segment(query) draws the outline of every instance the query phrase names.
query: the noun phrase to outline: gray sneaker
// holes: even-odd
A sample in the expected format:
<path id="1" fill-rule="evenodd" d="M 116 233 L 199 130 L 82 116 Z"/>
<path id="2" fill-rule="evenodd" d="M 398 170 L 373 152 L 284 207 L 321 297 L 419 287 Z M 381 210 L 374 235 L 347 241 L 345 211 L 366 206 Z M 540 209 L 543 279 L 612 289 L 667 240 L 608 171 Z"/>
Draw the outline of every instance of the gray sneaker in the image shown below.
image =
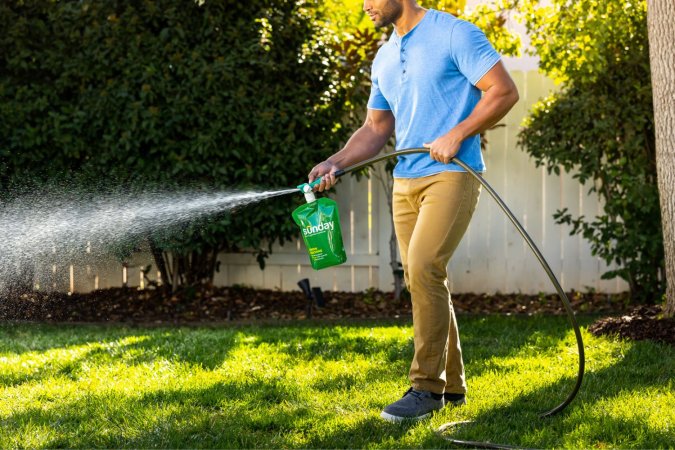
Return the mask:
<path id="1" fill-rule="evenodd" d="M 446 406 L 448 405 L 459 406 L 464 405 L 467 403 L 465 394 L 448 393 L 444 393 L 444 401 Z"/>
<path id="2" fill-rule="evenodd" d="M 427 391 L 418 391 L 410 388 L 401 399 L 387 406 L 380 415 L 384 420 L 397 423 L 406 420 L 418 420 L 426 418 L 432 415 L 434 411 L 442 409 L 444 405 L 444 398 L 436 399 Z"/>

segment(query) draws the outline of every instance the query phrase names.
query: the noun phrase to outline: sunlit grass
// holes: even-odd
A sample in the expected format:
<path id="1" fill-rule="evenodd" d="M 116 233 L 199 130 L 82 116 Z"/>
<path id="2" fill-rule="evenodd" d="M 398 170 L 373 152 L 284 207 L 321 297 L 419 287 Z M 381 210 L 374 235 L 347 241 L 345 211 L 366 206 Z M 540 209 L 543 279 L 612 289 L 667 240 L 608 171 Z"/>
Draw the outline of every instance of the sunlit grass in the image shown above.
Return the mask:
<path id="1" fill-rule="evenodd" d="M 431 448 L 452 446 L 433 431 L 448 421 L 473 420 L 472 424 L 455 431 L 456 438 L 532 447 L 596 447 L 649 448 L 673 446 L 675 352 L 672 347 L 645 342 L 633 343 L 585 335 L 588 373 L 579 396 L 563 414 L 543 420 L 537 415 L 561 402 L 574 384 L 577 357 L 574 337 L 563 318 L 542 317 L 526 318 L 490 316 L 459 318 L 469 385 L 469 404 L 461 408 L 447 408 L 429 420 L 417 424 L 391 425 L 378 419 L 382 407 L 398 398 L 408 386 L 406 376 L 413 349 L 409 322 L 298 323 L 275 326 L 242 326 L 163 328 L 134 328 L 115 326 L 0 325 L 0 448 L 106 447 L 215 448 Z"/>

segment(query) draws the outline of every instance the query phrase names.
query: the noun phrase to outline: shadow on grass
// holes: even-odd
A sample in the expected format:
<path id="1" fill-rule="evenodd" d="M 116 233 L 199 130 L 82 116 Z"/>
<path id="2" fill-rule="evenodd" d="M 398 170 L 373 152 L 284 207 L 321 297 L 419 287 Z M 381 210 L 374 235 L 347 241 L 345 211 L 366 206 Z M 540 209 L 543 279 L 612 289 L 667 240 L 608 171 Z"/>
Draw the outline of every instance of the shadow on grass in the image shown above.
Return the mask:
<path id="1" fill-rule="evenodd" d="M 112 392 L 93 395 L 88 392 L 73 400 L 46 401 L 38 407 L 31 407 L 4 415 L 0 432 L 1 447 L 33 446 L 17 439 L 37 428 L 49 429 L 53 435 L 37 445 L 47 447 L 153 447 L 176 448 L 214 447 L 241 448 L 266 447 L 299 448 L 357 448 L 374 446 L 402 447 L 401 441 L 416 425 L 395 426 L 381 421 L 377 416 L 382 406 L 380 399 L 374 396 L 357 411 L 343 410 L 339 405 L 352 390 L 363 389 L 369 382 L 385 378 L 397 369 L 386 364 L 375 367 L 363 374 L 344 374 L 314 382 L 309 389 L 280 377 L 258 375 L 197 388 L 165 389 L 140 394 Z M 575 446 L 574 433 L 580 433 L 580 442 L 623 447 L 667 447 L 672 444 L 661 430 L 651 428 L 637 418 L 612 417 L 597 410 L 598 403 L 627 391 L 641 390 L 667 382 L 668 369 L 672 375 L 672 350 L 646 343 L 634 343 L 616 364 L 587 373 L 580 393 L 566 411 L 552 418 L 540 419 L 537 415 L 562 400 L 575 382 L 570 376 L 514 398 L 509 404 L 477 413 L 472 426 L 456 431 L 455 438 L 538 447 Z M 165 357 L 211 369 L 217 368 L 238 347 L 271 345 L 291 357 L 310 361 L 318 358 L 339 360 L 353 353 L 364 355 L 382 351 L 400 365 L 407 365 L 412 354 L 408 341 L 349 335 L 336 329 L 292 328 L 286 326 L 261 329 L 238 328 L 213 330 L 120 330 L 106 342 L 134 337 L 140 340 L 116 346 L 119 353 L 111 354 L 98 347 L 58 369 L 77 373 L 87 358 L 115 361 L 125 357 L 133 364 Z M 499 335 L 499 320 L 490 322 L 469 318 L 462 329 L 466 347 L 475 349 Z M 559 342 L 568 331 L 562 325 L 549 336 L 550 326 L 539 341 L 539 327 L 532 324 L 532 330 L 513 340 L 499 352 L 503 356 L 528 350 L 530 342 Z M 450 444 L 430 433 L 420 433 L 414 446 L 438 448 Z M 330 403 L 318 406 L 311 398 L 318 392 L 334 394 Z M 54 367 L 46 367 L 36 379 L 53 375 Z M 489 348 L 481 352 L 483 360 L 495 356 Z M 471 327 L 472 320 L 479 320 L 481 326 Z M 521 321 L 507 322 L 508 326 L 518 326 Z M 493 329 L 486 335 L 481 327 Z M 86 339 L 80 343 L 99 342 Z M 395 353 L 388 353 L 393 345 Z"/>
<path id="2" fill-rule="evenodd" d="M 399 440 L 413 424 L 396 426 L 382 422 L 379 418 L 369 416 L 343 422 L 334 422 L 330 427 L 324 427 L 325 422 L 335 420 L 335 408 L 318 409 L 309 405 L 305 394 L 293 386 L 256 380 L 249 383 L 217 383 L 208 387 L 187 390 L 169 389 L 136 396 L 131 395 L 120 397 L 113 394 L 89 395 L 73 400 L 34 407 L 13 413 L 3 419 L 3 426 L 0 430 L 0 444 L 4 447 L 21 447 L 29 445 L 20 438 L 38 430 L 50 430 L 50 435 L 40 442 L 30 441 L 33 446 L 45 448 L 80 448 L 85 447 L 128 448 L 258 448 L 263 447 L 286 448 L 358 448 L 379 441 Z"/>
<path id="3" fill-rule="evenodd" d="M 210 370 L 220 367 L 236 349 L 270 346 L 277 352 L 296 360 L 342 361 L 355 355 L 368 357 L 381 353 L 389 364 L 381 366 L 380 374 L 406 374 L 414 351 L 412 339 L 386 338 L 375 336 L 351 335 L 340 327 L 314 323 L 291 324 L 286 324 L 251 327 L 246 326 L 224 327 L 179 328 L 175 329 L 81 326 L 21 325 L 16 328 L 0 327 L 0 331 L 8 338 L 6 342 L 21 342 L 21 344 L 5 345 L 5 350 L 19 355 L 29 352 L 43 353 L 59 349 L 77 350 L 80 346 L 91 346 L 74 358 L 71 353 L 65 360 L 43 358 L 34 363 L 30 372 L 0 372 L 0 386 L 10 387 L 60 376 L 76 380 L 90 364 L 109 364 L 122 362 L 131 366 L 151 363 L 158 360 L 186 363 Z M 460 318 L 465 358 L 471 377 L 480 376 L 485 370 L 495 370 L 493 358 L 510 356 L 533 342 L 540 348 L 562 340 L 567 330 L 560 318 L 545 317 L 536 322 L 524 317 L 468 317 Z M 343 374 L 317 383 L 315 388 L 322 390 L 348 389 L 356 385 L 361 376 Z M 31 331 L 38 336 L 41 332 L 52 338 L 30 342 Z M 382 326 L 382 322 L 366 322 L 363 327 Z M 383 320 L 384 326 L 401 324 Z M 347 325 L 351 329 L 359 329 L 359 324 Z M 546 333 L 540 332 L 542 322 Z M 500 344 L 505 339 L 510 345 Z"/>
<path id="4" fill-rule="evenodd" d="M 496 359 L 512 357 L 521 354 L 525 350 L 536 352 L 545 352 L 556 347 L 573 330 L 566 317 L 562 316 L 468 316 L 464 317 L 459 316 L 459 324 L 463 355 L 468 377 L 478 377 L 487 372 L 505 370 L 496 363 Z M 577 318 L 579 325 L 583 326 L 594 321 L 589 317 L 582 316 Z"/>
<path id="5" fill-rule="evenodd" d="M 291 426 L 295 417 L 307 416 L 306 408 L 286 409 L 282 423 L 276 423 L 273 414 L 267 416 L 269 420 L 261 420 L 262 413 L 253 415 L 257 411 L 269 411 L 270 405 L 278 405 L 281 400 L 298 399 L 298 392 L 291 387 L 278 383 L 267 383 L 256 380 L 251 382 L 216 383 L 207 387 L 195 389 L 165 389 L 139 395 L 132 394 L 121 396 L 115 393 L 83 396 L 75 400 L 57 402 L 27 409 L 10 415 L 3 420 L 3 432 L 7 433 L 0 442 L 3 447 L 25 446 L 25 443 L 8 441 L 8 436 L 22 436 L 25 427 L 53 429 L 53 435 L 39 445 L 47 448 L 100 446 L 112 448 L 127 447 L 202 447 L 206 446 L 227 447 L 255 447 L 257 443 L 250 439 L 261 431 L 273 432 Z"/>
<path id="6" fill-rule="evenodd" d="M 9 387 L 31 382 L 37 382 L 49 377 L 63 377 L 75 379 L 91 364 L 109 364 L 122 362 L 131 366 L 162 360 L 191 364 L 209 370 L 219 368 L 235 350 L 270 346 L 274 351 L 295 359 L 310 361 L 317 359 L 340 361 L 352 355 L 369 356 L 383 351 L 391 365 L 412 356 L 412 340 L 384 339 L 346 335 L 342 329 L 284 325 L 278 326 L 214 328 L 142 329 L 132 328 L 73 326 L 70 330 L 49 325 L 20 325 L 18 329 L 9 330 L 3 327 L 2 332 L 5 336 L 5 354 L 20 356 L 27 353 L 36 353 L 29 371 L 0 371 L 0 386 Z M 43 334 L 51 338 L 31 342 L 27 337 L 32 332 L 36 335 Z M 64 356 L 45 357 L 46 352 L 67 350 Z M 346 378 L 341 381 L 335 380 L 335 388 L 348 387 L 349 382 Z"/>
<path id="7" fill-rule="evenodd" d="M 26 383 L 41 381 L 50 377 L 65 377 L 75 380 L 93 364 L 110 364 L 123 363 L 131 366 L 150 363 L 160 360 L 188 362 L 210 369 L 217 367 L 226 359 L 231 351 L 236 348 L 241 337 L 235 330 L 225 330 L 219 333 L 210 332 L 206 329 L 171 330 L 151 328 L 145 329 L 118 327 L 83 326 L 21 325 L 8 332 L 6 326 L 1 329 L 5 341 L 4 352 L 7 359 L 16 356 L 18 361 L 23 354 L 36 353 L 35 358 L 31 358 L 30 371 L 0 371 L 0 387 L 11 387 Z M 43 339 L 30 341 L 31 334 L 43 335 Z M 53 357 L 47 354 L 54 351 Z M 10 344 L 12 340 L 19 343 Z"/>
<path id="8" fill-rule="evenodd" d="M 612 416 L 600 403 L 628 392 L 644 392 L 647 388 L 668 385 L 668 375 L 663 374 L 664 368 L 659 349 L 652 344 L 634 343 L 617 363 L 596 371 L 587 372 L 581 390 L 571 404 L 562 412 L 552 417 L 541 418 L 540 413 L 548 410 L 563 400 L 572 388 L 576 379 L 566 376 L 555 383 L 537 389 L 517 397 L 507 405 L 482 412 L 471 418 L 472 423 L 457 429 L 447 436 L 461 440 L 486 442 L 538 448 L 559 447 L 574 447 L 589 445 L 600 447 L 665 448 L 672 445 L 672 434 L 649 426 L 648 418 L 636 418 L 631 405 L 625 405 L 625 417 Z M 664 346 L 660 349 L 672 354 L 672 350 Z M 669 370 L 673 371 L 673 362 Z"/>

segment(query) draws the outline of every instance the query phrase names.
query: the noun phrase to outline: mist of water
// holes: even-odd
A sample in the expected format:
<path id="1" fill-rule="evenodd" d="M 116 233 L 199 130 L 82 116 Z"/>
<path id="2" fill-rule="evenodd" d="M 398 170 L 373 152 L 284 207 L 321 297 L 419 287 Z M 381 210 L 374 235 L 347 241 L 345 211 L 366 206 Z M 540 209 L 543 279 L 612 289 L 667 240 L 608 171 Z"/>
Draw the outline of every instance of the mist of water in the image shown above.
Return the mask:
<path id="1" fill-rule="evenodd" d="M 56 194 L 23 196 L 5 204 L 0 203 L 0 291 L 27 271 L 33 270 L 48 257 L 51 264 L 62 258 L 61 264 L 72 262 L 73 253 L 98 252 L 130 237 L 146 235 L 152 231 L 160 230 L 242 207 L 270 198 L 298 192 L 297 188 L 281 190 L 208 192 L 188 191 L 177 193 L 132 193 L 101 196 L 83 195 L 79 198 L 73 195 L 60 195 Z"/>

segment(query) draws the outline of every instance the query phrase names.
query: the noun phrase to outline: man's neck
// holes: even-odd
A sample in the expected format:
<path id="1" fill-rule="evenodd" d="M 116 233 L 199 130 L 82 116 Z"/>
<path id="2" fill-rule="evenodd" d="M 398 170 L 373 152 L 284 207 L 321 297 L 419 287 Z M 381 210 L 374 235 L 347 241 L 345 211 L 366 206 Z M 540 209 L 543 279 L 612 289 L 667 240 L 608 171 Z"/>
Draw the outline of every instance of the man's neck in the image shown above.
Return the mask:
<path id="1" fill-rule="evenodd" d="M 422 19 L 428 10 L 414 3 L 413 6 L 406 2 L 402 13 L 398 20 L 393 24 L 395 31 L 399 37 L 402 37 L 415 27 Z"/>

